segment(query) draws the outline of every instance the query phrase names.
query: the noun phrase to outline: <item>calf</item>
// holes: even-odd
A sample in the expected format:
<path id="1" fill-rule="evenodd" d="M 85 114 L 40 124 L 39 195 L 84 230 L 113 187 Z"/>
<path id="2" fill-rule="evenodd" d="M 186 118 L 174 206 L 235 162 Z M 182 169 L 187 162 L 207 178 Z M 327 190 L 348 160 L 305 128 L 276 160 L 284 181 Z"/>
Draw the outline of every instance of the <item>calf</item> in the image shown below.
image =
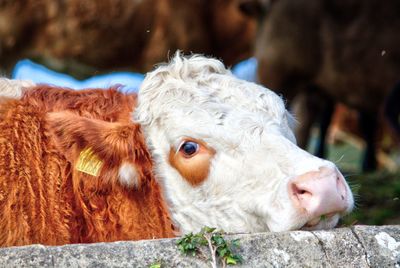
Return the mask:
<path id="1" fill-rule="evenodd" d="M 147 74 L 137 99 L 135 95 L 124 95 L 112 89 L 107 91 L 91 90 L 75 92 L 71 90 L 47 87 L 34 87 L 25 91 L 22 98 L 5 102 L 1 107 L 0 130 L 0 198 L 1 224 L 0 244 L 4 246 L 34 243 L 54 244 L 168 237 L 198 230 L 205 225 L 218 227 L 228 232 L 251 232 L 333 228 L 341 216 L 352 210 L 353 196 L 344 178 L 333 163 L 313 156 L 297 147 L 292 129 L 293 120 L 280 97 L 262 86 L 237 79 L 219 61 L 198 56 L 184 58 L 178 54 L 168 65 L 164 65 Z"/>

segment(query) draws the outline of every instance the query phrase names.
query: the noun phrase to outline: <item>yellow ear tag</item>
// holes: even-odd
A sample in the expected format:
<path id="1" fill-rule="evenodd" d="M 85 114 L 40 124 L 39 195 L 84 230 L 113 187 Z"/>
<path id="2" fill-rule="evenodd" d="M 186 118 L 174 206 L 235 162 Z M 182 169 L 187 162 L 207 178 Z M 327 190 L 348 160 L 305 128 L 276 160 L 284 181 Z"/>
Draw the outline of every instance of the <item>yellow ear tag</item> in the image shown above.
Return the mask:
<path id="1" fill-rule="evenodd" d="M 77 170 L 90 175 L 94 176 L 98 176 L 102 167 L 103 163 L 94 153 L 91 148 L 87 148 L 80 152 L 80 153 L 78 161 L 76 165 Z"/>

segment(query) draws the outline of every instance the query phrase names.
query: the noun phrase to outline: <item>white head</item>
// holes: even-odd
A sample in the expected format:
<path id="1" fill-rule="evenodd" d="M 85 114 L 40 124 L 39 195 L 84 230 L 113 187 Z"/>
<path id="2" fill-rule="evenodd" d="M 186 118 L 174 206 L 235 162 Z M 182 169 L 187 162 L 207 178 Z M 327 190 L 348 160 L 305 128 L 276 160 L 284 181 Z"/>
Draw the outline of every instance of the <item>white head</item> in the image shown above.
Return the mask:
<path id="1" fill-rule="evenodd" d="M 135 112 L 135 118 L 142 126 L 156 165 L 156 174 L 164 190 L 173 220 L 182 233 L 197 231 L 205 225 L 221 228 L 227 232 L 283 231 L 308 227 L 312 229 L 331 228 L 336 225 L 340 216 L 349 212 L 353 206 L 353 196 L 346 182 L 333 163 L 313 156 L 298 147 L 292 130 L 293 119 L 287 111 L 281 98 L 271 91 L 259 85 L 236 79 L 223 65 L 220 61 L 199 56 L 185 58 L 177 54 L 169 64 L 158 68 L 147 75 L 139 92 L 139 104 Z"/>

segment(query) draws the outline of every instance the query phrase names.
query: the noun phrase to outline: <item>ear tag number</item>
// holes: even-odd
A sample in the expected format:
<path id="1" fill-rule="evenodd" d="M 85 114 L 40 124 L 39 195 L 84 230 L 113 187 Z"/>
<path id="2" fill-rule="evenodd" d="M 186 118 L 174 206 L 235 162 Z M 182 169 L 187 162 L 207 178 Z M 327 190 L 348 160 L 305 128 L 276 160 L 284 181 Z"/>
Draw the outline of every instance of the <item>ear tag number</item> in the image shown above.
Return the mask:
<path id="1" fill-rule="evenodd" d="M 99 176 L 100 171 L 103 164 L 103 163 L 94 153 L 91 148 L 87 148 L 80 152 L 80 153 L 77 164 L 76 165 L 76 169 L 81 172 L 94 176 Z"/>

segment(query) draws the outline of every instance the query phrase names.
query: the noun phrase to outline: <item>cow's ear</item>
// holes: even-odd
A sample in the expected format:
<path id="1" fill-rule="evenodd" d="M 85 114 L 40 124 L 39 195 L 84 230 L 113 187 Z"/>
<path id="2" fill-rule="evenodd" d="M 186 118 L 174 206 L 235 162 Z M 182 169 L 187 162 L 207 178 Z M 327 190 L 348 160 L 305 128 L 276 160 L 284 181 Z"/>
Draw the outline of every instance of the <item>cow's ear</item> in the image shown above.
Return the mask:
<path id="1" fill-rule="evenodd" d="M 270 7 L 271 3 L 274 0 L 239 0 L 239 8 L 243 14 L 247 15 L 245 16 L 253 17 L 258 19 L 262 19 L 265 15 Z"/>
<path id="2" fill-rule="evenodd" d="M 151 168 L 151 159 L 149 155 L 139 126 L 132 123 L 112 123 L 101 120 L 88 118 L 77 115 L 71 112 L 56 112 L 47 114 L 47 121 L 49 130 L 55 138 L 57 146 L 74 166 L 79 171 L 94 176 L 109 177 L 110 180 L 118 176 L 121 184 L 128 186 L 140 186 Z"/>

